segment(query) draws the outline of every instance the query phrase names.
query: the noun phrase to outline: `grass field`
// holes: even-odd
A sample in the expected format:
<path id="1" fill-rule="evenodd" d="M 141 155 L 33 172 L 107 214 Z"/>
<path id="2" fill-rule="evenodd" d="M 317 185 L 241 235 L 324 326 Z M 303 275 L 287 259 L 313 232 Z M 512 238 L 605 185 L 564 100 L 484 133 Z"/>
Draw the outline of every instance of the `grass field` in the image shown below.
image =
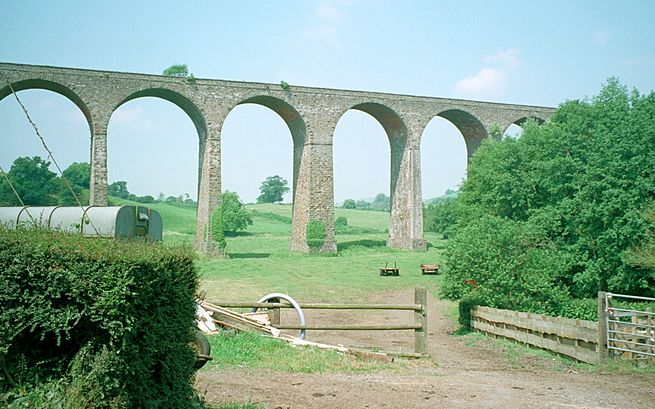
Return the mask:
<path id="1" fill-rule="evenodd" d="M 229 259 L 200 258 L 201 286 L 211 301 L 253 301 L 270 292 L 284 292 L 304 302 L 317 301 L 355 301 L 369 293 L 390 291 L 424 285 L 434 292 L 438 278 L 431 276 L 422 276 L 419 267 L 423 263 L 442 263 L 441 254 L 446 242 L 438 235 L 426 234 L 429 249 L 425 252 L 410 252 L 386 247 L 389 213 L 336 208 L 336 217 L 347 217 L 349 226 L 367 229 L 375 233 L 357 234 L 336 234 L 338 253 L 334 255 L 308 255 L 289 252 L 291 205 L 273 204 L 247 205 L 248 210 L 254 211 L 253 224 L 248 230 L 227 238 Z M 161 203 L 147 204 L 161 214 L 164 224 L 164 243 L 194 242 L 195 237 L 195 208 Z M 380 277 L 378 269 L 386 263 L 400 267 L 401 277 Z M 111 200 L 117 204 L 137 204 L 124 200 Z M 270 217 L 271 214 L 282 216 L 279 220 Z"/>
<path id="2" fill-rule="evenodd" d="M 203 259 L 200 263 L 204 286 L 209 298 L 219 301 L 252 301 L 270 292 L 283 292 L 305 302 L 314 301 L 355 301 L 367 293 L 389 291 L 421 285 L 436 289 L 435 277 L 421 275 L 419 267 L 421 263 L 440 263 L 442 250 L 445 243 L 438 235 L 427 236 L 430 246 L 428 252 L 415 253 L 386 247 L 389 213 L 371 211 L 336 209 L 336 217 L 347 217 L 349 225 L 379 231 L 378 233 L 336 235 L 338 253 L 334 255 L 308 255 L 291 253 L 288 249 L 291 227 L 289 223 L 258 216 L 253 217 L 253 225 L 244 233 L 228 238 L 228 259 Z M 291 217 L 291 206 L 269 204 L 246 206 L 251 210 Z M 379 277 L 379 268 L 386 263 L 397 264 L 401 272 L 401 277 Z"/>

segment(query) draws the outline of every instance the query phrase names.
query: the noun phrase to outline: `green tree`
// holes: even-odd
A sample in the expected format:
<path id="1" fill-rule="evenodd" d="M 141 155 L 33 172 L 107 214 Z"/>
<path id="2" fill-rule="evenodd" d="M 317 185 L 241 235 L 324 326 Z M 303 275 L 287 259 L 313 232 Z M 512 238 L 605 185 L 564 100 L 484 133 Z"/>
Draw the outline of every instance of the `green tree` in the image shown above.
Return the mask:
<path id="1" fill-rule="evenodd" d="M 219 253 L 224 256 L 226 255 L 227 242 L 225 237 L 225 233 L 220 207 L 218 207 L 212 212 L 211 225 L 212 238 L 218 245 L 219 249 Z"/>
<path id="2" fill-rule="evenodd" d="M 371 203 L 365 200 L 361 199 L 356 201 L 356 208 L 362 210 L 370 209 L 371 207 Z"/>
<path id="3" fill-rule="evenodd" d="M 372 203 L 371 204 L 371 209 L 381 211 L 390 211 L 391 205 L 391 201 L 389 196 L 387 196 L 383 193 L 379 193 L 374 199 Z"/>
<path id="4" fill-rule="evenodd" d="M 288 183 L 286 179 L 284 179 L 278 175 L 267 177 L 265 181 L 263 181 L 260 187 L 260 195 L 257 199 L 257 203 L 269 203 L 282 202 L 284 194 L 290 191 L 289 187 L 287 187 Z"/>
<path id="5" fill-rule="evenodd" d="M 238 231 L 247 229 L 248 226 L 253 224 L 252 218 L 250 214 L 246 209 L 236 192 L 225 191 L 221 196 L 221 203 L 219 207 L 219 211 L 222 222 L 224 232 L 234 233 Z"/>
<path id="6" fill-rule="evenodd" d="M 560 265 L 560 269 L 549 274 L 556 275 L 559 285 L 576 298 L 593 298 L 599 289 L 639 295 L 648 293 L 654 279 L 647 270 L 630 265 L 625 260 L 626 252 L 641 242 L 654 223 L 643 216 L 645 207 L 652 201 L 655 182 L 655 150 L 647 148 L 655 145 L 655 93 L 641 97 L 636 91 L 630 92 L 615 79 L 610 79 L 597 96 L 591 100 L 566 102 L 560 106 L 548 122 L 541 126 L 533 122 L 526 123 L 521 139 L 506 138 L 499 141 L 485 141 L 472 158 L 467 171 L 467 176 L 458 199 L 458 223 L 456 239 L 463 229 L 479 229 L 482 221 L 491 218 L 500 220 L 498 229 L 502 229 L 502 223 L 525 223 L 536 228 L 545 235 L 544 243 L 549 242 L 568 256 L 569 263 Z M 493 256 L 502 258 L 504 249 L 500 246 L 487 248 Z M 480 264 L 470 273 L 477 273 L 492 266 Z M 451 241 L 448 246 L 465 246 L 463 239 Z"/>
<path id="7" fill-rule="evenodd" d="M 108 188 L 108 195 L 116 197 L 126 199 L 130 194 L 127 188 L 127 181 L 116 181 L 118 182 L 111 183 Z"/>
<path id="8" fill-rule="evenodd" d="M 85 162 L 74 162 L 67 168 L 63 172 L 63 174 L 69 182 L 73 185 L 78 186 L 83 189 L 89 189 L 90 185 L 90 181 L 91 169 L 90 164 Z"/>
<path id="9" fill-rule="evenodd" d="M 186 64 L 174 64 L 162 71 L 162 75 L 167 76 L 177 77 L 181 77 L 185 78 L 189 76 L 189 72 L 188 68 Z"/>
<path id="10" fill-rule="evenodd" d="M 12 184 L 25 204 L 30 205 L 53 205 L 58 203 L 57 194 L 59 190 L 59 183 L 55 173 L 49 170 L 50 162 L 43 159 L 37 156 L 32 157 L 19 157 L 13 163 L 7 175 Z M 18 206 L 20 203 L 3 176 L 0 186 L 0 203 L 4 206 Z"/>
<path id="11" fill-rule="evenodd" d="M 356 204 L 355 200 L 351 199 L 346 199 L 343 203 L 342 207 L 345 209 L 356 209 Z"/>
<path id="12" fill-rule="evenodd" d="M 444 239 L 450 238 L 456 230 L 458 218 L 458 202 L 453 198 L 447 198 L 431 204 L 425 207 L 424 212 L 424 230 L 443 234 Z"/>

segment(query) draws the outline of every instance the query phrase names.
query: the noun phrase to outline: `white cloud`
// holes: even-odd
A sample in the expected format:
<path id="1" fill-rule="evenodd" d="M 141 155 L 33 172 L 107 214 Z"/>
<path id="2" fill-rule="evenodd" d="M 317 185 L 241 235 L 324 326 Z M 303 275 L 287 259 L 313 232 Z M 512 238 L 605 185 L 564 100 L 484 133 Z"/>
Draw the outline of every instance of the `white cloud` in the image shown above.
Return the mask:
<path id="1" fill-rule="evenodd" d="M 455 87 L 456 91 L 471 97 L 491 97 L 501 95 L 506 91 L 508 80 L 506 73 L 503 71 L 495 68 L 485 67 L 480 70 L 475 74 L 464 78 L 456 82 Z"/>
<path id="2" fill-rule="evenodd" d="M 511 48 L 499 51 L 495 54 L 484 57 L 484 61 L 488 63 L 497 63 L 501 65 L 506 68 L 512 68 L 520 66 L 522 62 L 520 58 L 520 55 L 522 51 L 520 48 Z"/>
<path id="3" fill-rule="evenodd" d="M 334 5 L 330 3 L 321 3 L 314 11 L 315 15 L 320 18 L 326 20 L 335 21 L 340 19 L 341 15 Z"/>
<path id="4" fill-rule="evenodd" d="M 502 96 L 506 93 L 510 82 L 510 74 L 519 68 L 523 64 L 520 56 L 523 51 L 519 48 L 508 48 L 482 58 L 486 66 L 480 69 L 477 73 L 465 77 L 459 80 L 455 84 L 455 90 L 457 93 L 470 98 L 494 98 Z"/>
<path id="5" fill-rule="evenodd" d="M 594 31 L 593 38 L 597 45 L 602 47 L 606 45 L 609 41 L 610 37 L 608 29 L 603 29 L 595 32 Z"/>

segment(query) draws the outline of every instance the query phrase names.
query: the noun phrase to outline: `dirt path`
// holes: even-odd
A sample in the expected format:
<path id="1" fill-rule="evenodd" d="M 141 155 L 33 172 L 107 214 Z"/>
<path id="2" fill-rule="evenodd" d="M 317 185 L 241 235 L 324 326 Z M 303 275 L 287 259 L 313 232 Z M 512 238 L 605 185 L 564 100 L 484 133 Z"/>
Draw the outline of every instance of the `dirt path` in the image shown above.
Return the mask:
<path id="1" fill-rule="evenodd" d="M 446 304 L 440 300 L 429 299 L 429 346 L 433 362 L 419 364 L 397 372 L 384 372 L 372 374 L 306 374 L 249 370 L 207 371 L 198 374 L 196 387 L 210 403 L 249 401 L 262 404 L 267 408 L 305 408 L 309 409 L 344 408 L 654 408 L 655 404 L 652 394 L 655 388 L 655 375 L 611 375 L 588 373 L 558 372 L 548 368 L 551 362 L 543 358 L 525 358 L 518 364 L 510 362 L 502 351 L 482 346 L 467 346 L 463 338 L 450 335 L 457 325 L 445 316 Z M 328 332 L 315 331 L 308 334 L 310 340 L 350 346 L 380 346 L 385 350 L 413 351 L 413 337 L 406 332 Z M 351 312 L 341 312 L 336 315 L 319 311 L 309 313 L 308 323 L 319 319 L 331 323 L 360 322 L 366 318 Z M 367 312 L 368 317 L 375 322 L 406 322 L 412 318 L 404 312 L 385 313 Z M 410 303 L 414 294 L 406 291 L 372 298 L 371 302 Z M 293 321 L 295 317 L 289 316 L 287 322 Z"/>

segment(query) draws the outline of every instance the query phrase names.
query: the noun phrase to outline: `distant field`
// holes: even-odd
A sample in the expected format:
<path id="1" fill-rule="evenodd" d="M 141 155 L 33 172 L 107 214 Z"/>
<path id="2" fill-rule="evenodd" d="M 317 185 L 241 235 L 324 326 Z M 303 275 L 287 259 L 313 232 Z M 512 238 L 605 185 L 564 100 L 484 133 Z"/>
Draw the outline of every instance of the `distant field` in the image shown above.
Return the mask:
<path id="1" fill-rule="evenodd" d="M 429 251 L 417 253 L 386 248 L 389 213 L 336 208 L 336 217 L 347 217 L 349 225 L 377 230 L 379 233 L 337 235 L 338 255 L 309 255 L 290 253 L 289 246 L 291 223 L 258 216 L 253 217 L 253 225 L 246 231 L 227 238 L 229 259 L 213 259 L 201 257 L 199 261 L 203 289 L 207 292 L 207 299 L 222 301 L 252 301 L 270 292 L 285 292 L 304 301 L 356 300 L 367 293 L 392 291 L 422 285 L 435 292 L 438 279 L 433 276 L 421 276 L 419 267 L 421 263 L 442 263 L 441 255 L 445 242 L 439 235 L 425 233 L 429 244 Z M 195 238 L 195 208 L 161 203 L 147 204 L 161 214 L 164 224 L 164 242 L 171 243 L 185 242 L 192 243 Z M 264 204 L 246 206 L 249 210 L 291 217 L 292 205 Z M 401 277 L 379 277 L 379 268 L 385 264 L 395 262 L 400 269 Z M 124 200 L 117 200 L 116 204 L 137 204 Z"/>

